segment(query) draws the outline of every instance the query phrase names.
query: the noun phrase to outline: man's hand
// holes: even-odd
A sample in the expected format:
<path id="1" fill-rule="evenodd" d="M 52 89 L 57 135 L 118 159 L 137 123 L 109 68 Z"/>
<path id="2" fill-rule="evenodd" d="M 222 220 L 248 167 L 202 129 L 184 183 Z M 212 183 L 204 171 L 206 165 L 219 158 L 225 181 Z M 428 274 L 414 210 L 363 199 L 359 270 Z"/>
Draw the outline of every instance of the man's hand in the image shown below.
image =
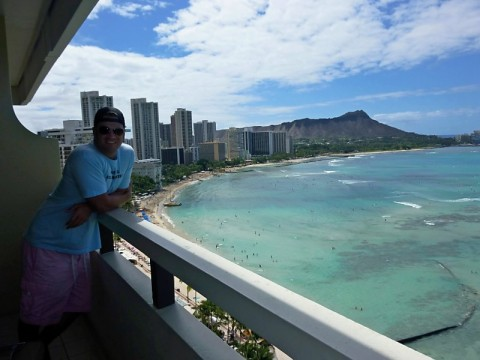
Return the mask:
<path id="1" fill-rule="evenodd" d="M 128 188 L 124 189 L 118 189 L 114 192 L 109 194 L 110 196 L 115 195 L 128 195 L 126 196 L 131 197 L 132 193 L 132 186 L 130 183 L 130 186 Z"/>
<path id="2" fill-rule="evenodd" d="M 67 223 L 66 222 L 66 227 L 67 229 L 76 227 L 81 225 L 86 221 L 87 221 L 92 212 L 92 210 L 88 204 L 86 203 L 78 203 L 69 208 L 67 211 L 71 212 L 71 216 Z"/>

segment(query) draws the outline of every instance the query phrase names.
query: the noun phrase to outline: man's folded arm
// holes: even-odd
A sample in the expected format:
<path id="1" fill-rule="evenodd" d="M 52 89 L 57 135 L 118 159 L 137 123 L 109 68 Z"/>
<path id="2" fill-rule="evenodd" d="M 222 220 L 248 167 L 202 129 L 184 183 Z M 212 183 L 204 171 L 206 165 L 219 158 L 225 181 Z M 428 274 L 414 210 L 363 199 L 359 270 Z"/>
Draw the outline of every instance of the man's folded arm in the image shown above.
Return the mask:
<path id="1" fill-rule="evenodd" d="M 119 189 L 114 192 L 109 194 L 105 193 L 97 196 L 86 199 L 88 204 L 93 211 L 100 213 L 104 213 L 114 209 L 118 208 L 126 202 L 131 199 L 131 187 L 125 189 Z"/>

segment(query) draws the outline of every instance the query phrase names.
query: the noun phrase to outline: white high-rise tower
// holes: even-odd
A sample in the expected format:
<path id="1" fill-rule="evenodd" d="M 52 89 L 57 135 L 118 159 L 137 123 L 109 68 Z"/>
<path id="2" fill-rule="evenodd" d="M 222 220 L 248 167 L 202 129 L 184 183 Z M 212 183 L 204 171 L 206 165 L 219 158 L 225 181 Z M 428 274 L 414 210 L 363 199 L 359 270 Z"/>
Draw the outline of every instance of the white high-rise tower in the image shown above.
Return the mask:
<path id="1" fill-rule="evenodd" d="M 105 95 L 99 96 L 99 91 L 90 91 L 86 92 L 80 92 L 81 100 L 81 105 L 83 125 L 86 128 L 94 126 L 94 116 L 98 109 L 108 106 L 113 107 L 113 97 Z"/>
<path id="2" fill-rule="evenodd" d="M 203 143 L 212 142 L 215 140 L 216 130 L 216 123 L 214 122 L 210 122 L 207 120 L 203 120 L 200 122 L 194 123 L 194 130 L 195 142 L 197 145 Z"/>
<path id="3" fill-rule="evenodd" d="M 183 108 L 178 108 L 172 116 L 171 114 L 171 135 L 172 147 L 188 149 L 193 146 L 193 140 L 192 117 L 192 112 L 187 110 Z"/>
<path id="4" fill-rule="evenodd" d="M 133 144 L 138 160 L 151 159 L 161 159 L 161 144 L 159 124 L 158 103 L 154 102 L 147 102 L 145 98 L 139 98 L 137 99 L 131 99 L 132 130 Z"/>

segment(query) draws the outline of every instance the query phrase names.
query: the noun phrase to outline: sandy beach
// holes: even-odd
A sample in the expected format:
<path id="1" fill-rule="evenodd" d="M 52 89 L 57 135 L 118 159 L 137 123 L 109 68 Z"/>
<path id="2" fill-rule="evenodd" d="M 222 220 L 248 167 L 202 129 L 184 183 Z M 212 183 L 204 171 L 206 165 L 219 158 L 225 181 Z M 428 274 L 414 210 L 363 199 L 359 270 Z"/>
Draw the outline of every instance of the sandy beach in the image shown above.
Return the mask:
<path id="1" fill-rule="evenodd" d="M 216 173 L 206 171 L 204 172 L 196 173 L 185 179 L 175 183 L 170 184 L 164 187 L 157 193 L 140 202 L 140 209 L 143 209 L 148 215 L 153 223 L 169 230 L 175 233 L 175 228 L 173 224 L 169 222 L 167 217 L 165 215 L 165 208 L 164 203 L 174 199 L 178 192 L 179 192 L 184 188 L 197 182 L 205 180 L 215 175 Z"/>
<path id="2" fill-rule="evenodd" d="M 139 208 L 145 212 L 152 223 L 164 228 L 181 236 L 184 236 L 177 231 L 172 223 L 168 221 L 168 217 L 164 214 L 165 208 L 164 203 L 174 199 L 177 193 L 185 187 L 195 183 L 198 181 L 202 181 L 214 176 L 212 172 L 202 172 L 194 174 L 188 178 L 183 180 L 166 186 L 159 192 L 141 201 Z M 134 260 L 136 267 L 146 275 L 150 277 L 150 261 L 147 256 L 124 240 L 122 239 L 116 243 L 116 250 L 122 253 L 122 255 L 128 259 Z M 194 289 L 190 289 L 188 285 L 175 277 L 175 286 L 177 301 L 183 305 L 189 312 L 193 313 L 195 305 L 206 299 L 205 297 L 198 293 Z M 142 211 L 138 211 L 137 216 L 142 217 Z"/>

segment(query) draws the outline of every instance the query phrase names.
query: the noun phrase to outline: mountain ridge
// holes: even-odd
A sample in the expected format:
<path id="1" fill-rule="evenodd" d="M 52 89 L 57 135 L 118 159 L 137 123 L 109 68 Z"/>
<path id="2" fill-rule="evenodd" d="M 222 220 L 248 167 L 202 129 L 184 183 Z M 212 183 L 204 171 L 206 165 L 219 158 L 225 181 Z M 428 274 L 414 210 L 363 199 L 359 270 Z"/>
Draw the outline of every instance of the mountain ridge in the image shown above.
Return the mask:
<path id="1" fill-rule="evenodd" d="M 348 112 L 338 117 L 330 118 L 321 118 L 315 119 L 307 118 L 299 119 L 275 125 L 245 127 L 245 129 L 251 129 L 255 132 L 262 131 L 283 131 L 294 139 L 309 138 L 336 138 L 340 137 L 355 138 L 394 137 L 402 137 L 415 135 L 420 136 L 412 132 L 407 132 L 379 122 L 373 119 L 363 110 L 355 110 L 357 111 Z M 225 136 L 227 129 L 216 131 L 221 139 Z M 220 132 L 225 132 L 222 137 Z"/>

